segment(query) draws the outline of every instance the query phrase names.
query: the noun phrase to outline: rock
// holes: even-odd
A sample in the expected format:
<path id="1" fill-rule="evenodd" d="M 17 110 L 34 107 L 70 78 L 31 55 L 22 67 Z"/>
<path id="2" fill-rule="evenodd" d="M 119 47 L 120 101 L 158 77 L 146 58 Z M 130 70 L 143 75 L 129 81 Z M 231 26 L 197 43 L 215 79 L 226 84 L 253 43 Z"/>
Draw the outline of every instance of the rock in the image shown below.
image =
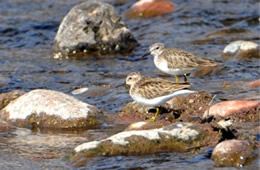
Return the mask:
<path id="1" fill-rule="evenodd" d="M 251 144 L 249 142 L 241 140 L 227 140 L 218 144 L 214 149 L 212 155 L 212 159 L 217 165 L 221 166 L 225 166 L 230 167 L 230 166 L 239 167 L 243 167 L 247 162 L 250 159 L 254 156 L 253 152 L 253 148 Z"/>
<path id="2" fill-rule="evenodd" d="M 169 0 L 140 0 L 133 5 L 130 8 L 126 13 L 126 15 L 128 18 L 147 17 L 152 17 L 166 14 L 172 12 L 176 7 L 176 5 Z"/>
<path id="3" fill-rule="evenodd" d="M 205 110 L 208 109 L 210 103 L 213 97 L 212 95 L 206 92 L 200 92 L 186 96 L 178 96 L 171 99 L 162 106 L 162 112 L 158 118 L 155 122 L 159 126 L 152 125 L 156 127 L 160 127 L 168 125 L 175 122 L 180 121 L 195 123 L 201 123 L 201 118 Z M 124 106 L 121 110 L 118 115 L 116 122 L 119 123 L 131 123 L 144 120 L 149 119 L 155 114 L 151 113 L 152 109 L 141 105 L 135 102 L 131 102 Z"/>
<path id="4" fill-rule="evenodd" d="M 109 5 L 109 4 L 98 1 L 87 0 L 87 1 L 73 7 L 65 17 L 60 25 L 54 40 L 54 58 L 69 57 L 80 57 L 92 55 L 117 54 L 121 54 L 129 52 L 135 47 L 136 41 L 132 34 L 122 19 L 116 11 L 113 6 Z"/>
<path id="5" fill-rule="evenodd" d="M 97 141 L 93 141 L 81 144 L 74 149 L 75 153 L 70 157 L 70 162 L 75 166 L 80 166 L 85 164 L 88 159 L 92 157 L 103 156 L 130 155 L 141 155 L 157 153 L 162 152 L 170 152 L 174 151 L 181 152 L 187 152 L 194 151 L 208 145 L 216 144 L 219 139 L 217 133 L 219 132 L 212 132 L 215 134 L 211 138 L 209 134 L 209 129 L 202 126 L 198 126 L 188 123 L 176 123 L 163 128 L 159 128 L 147 130 L 134 130 L 121 132 L 110 137 L 102 140 Z"/>
<path id="6" fill-rule="evenodd" d="M 208 34 L 207 33 L 207 37 L 213 37 L 220 36 L 229 35 L 227 36 L 235 35 L 237 36 L 239 34 L 248 34 L 252 32 L 248 30 L 243 28 L 237 27 L 238 26 L 233 27 L 227 26 L 229 27 L 225 27 L 217 30 Z"/>
<path id="7" fill-rule="evenodd" d="M 3 133 L 10 132 L 15 130 L 15 127 L 14 127 L 10 125 L 6 122 L 2 120 L 0 120 L 0 133 Z M 1 137 L 1 134 L 0 135 Z"/>
<path id="8" fill-rule="evenodd" d="M 15 126 L 21 127 L 34 128 L 57 128 L 64 129 L 87 128 L 93 128 L 97 127 L 101 124 L 104 119 L 103 113 L 95 107 L 86 103 L 80 101 L 72 97 L 60 92 L 50 90 L 38 89 L 29 92 L 21 96 L 7 105 L 0 113 L 0 119 L 4 120 Z"/>
<path id="9" fill-rule="evenodd" d="M 248 83 L 247 82 L 247 87 L 251 88 L 260 87 L 260 79 L 258 80 L 252 81 Z"/>
<path id="10" fill-rule="evenodd" d="M 224 117 L 229 116 L 232 114 L 237 114 L 241 112 L 245 112 L 254 109 L 259 109 L 260 105 L 260 102 L 258 101 L 243 101 L 236 100 L 232 101 L 226 101 L 220 102 L 211 106 L 209 109 L 204 112 L 203 118 L 206 118 L 211 116 L 218 117 Z"/>
<path id="11" fill-rule="evenodd" d="M 238 40 L 240 41 L 235 41 L 231 43 L 224 48 L 222 56 L 224 59 L 228 59 L 232 57 L 233 58 L 260 58 L 259 45 L 253 42 L 249 41 L 248 41 Z"/>
<path id="12" fill-rule="evenodd" d="M 13 100 L 14 100 L 20 96 L 24 94 L 24 92 L 20 90 L 14 90 L 9 92 L 3 93 L 1 93 L 0 96 L 0 110 L 6 106 Z"/>

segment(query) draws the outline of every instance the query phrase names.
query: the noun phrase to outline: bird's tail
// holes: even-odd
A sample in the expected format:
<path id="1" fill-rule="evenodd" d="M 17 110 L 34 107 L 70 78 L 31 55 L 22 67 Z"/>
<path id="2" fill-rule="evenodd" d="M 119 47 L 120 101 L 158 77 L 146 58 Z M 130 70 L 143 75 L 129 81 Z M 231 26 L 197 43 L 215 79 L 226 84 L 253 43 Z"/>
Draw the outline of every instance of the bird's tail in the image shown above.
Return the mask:
<path id="1" fill-rule="evenodd" d="M 203 59 L 199 58 L 197 62 L 199 65 L 207 67 L 212 67 L 217 66 L 220 64 L 218 62 L 206 59 Z"/>

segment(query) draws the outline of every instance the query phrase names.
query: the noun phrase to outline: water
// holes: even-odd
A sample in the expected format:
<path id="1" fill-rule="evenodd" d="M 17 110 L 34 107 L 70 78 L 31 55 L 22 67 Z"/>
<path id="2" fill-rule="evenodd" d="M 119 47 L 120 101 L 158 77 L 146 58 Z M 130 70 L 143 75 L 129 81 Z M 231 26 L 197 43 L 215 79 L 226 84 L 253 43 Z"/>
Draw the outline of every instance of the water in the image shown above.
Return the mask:
<path id="1" fill-rule="evenodd" d="M 161 76 L 160 72 L 154 67 L 151 56 L 148 60 L 139 61 L 135 60 L 147 52 L 149 45 L 156 42 L 163 42 L 170 47 L 182 48 L 199 56 L 223 62 L 223 69 L 203 77 L 192 77 L 188 80 L 194 83 L 194 87 L 202 91 L 207 91 L 217 95 L 219 100 L 236 99 L 253 99 L 258 95 L 258 89 L 248 89 L 242 84 L 259 78 L 259 59 L 242 60 L 236 59 L 225 61 L 221 58 L 221 52 L 228 43 L 235 40 L 250 40 L 259 44 L 259 2 L 255 0 L 240 0 L 236 1 L 216 0 L 199 0 L 195 1 L 189 0 L 178 0 L 174 1 L 178 6 L 175 12 L 166 16 L 144 19 L 125 20 L 139 43 L 135 51 L 127 56 L 116 56 L 84 59 L 78 60 L 58 60 L 52 59 L 52 46 L 54 37 L 63 16 L 76 4 L 83 0 L 66 0 L 60 1 L 44 0 L 14 0 L 0 1 L 0 91 L 5 92 L 17 89 L 27 91 L 40 88 L 57 90 L 72 95 L 71 91 L 78 87 L 89 87 L 92 91 L 76 96 L 78 99 L 94 105 L 111 114 L 116 114 L 127 102 L 131 101 L 127 90 L 121 85 L 129 72 L 138 71 L 145 75 L 152 76 Z M 79 133 L 37 132 L 32 132 L 25 129 L 20 129 L 14 134 L 0 134 L 0 169 L 43 169 L 47 168 L 54 169 L 66 169 L 71 167 L 61 160 L 63 156 L 71 152 L 74 147 L 83 142 L 104 138 L 120 131 L 124 127 L 120 129 L 115 128 L 91 130 Z M 96 158 L 89 162 L 88 168 L 93 169 L 134 168 L 147 169 L 165 169 L 169 168 L 180 169 L 187 169 L 191 166 L 201 169 L 210 169 L 215 167 L 207 155 L 211 151 L 206 151 L 197 155 L 170 153 L 143 156 Z M 121 14 L 135 2 L 131 1 L 119 5 L 116 0 L 110 0 Z M 233 27 L 239 30 L 235 34 L 222 34 L 216 35 L 210 34 L 225 27 Z M 257 167 L 257 163 L 253 163 L 251 167 Z"/>

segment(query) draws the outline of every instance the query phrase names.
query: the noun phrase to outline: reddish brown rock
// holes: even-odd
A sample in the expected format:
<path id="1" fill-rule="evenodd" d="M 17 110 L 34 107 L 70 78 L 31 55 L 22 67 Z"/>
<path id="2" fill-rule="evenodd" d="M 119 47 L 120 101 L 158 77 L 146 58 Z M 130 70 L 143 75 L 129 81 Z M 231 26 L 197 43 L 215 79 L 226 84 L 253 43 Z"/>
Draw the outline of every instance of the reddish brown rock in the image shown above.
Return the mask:
<path id="1" fill-rule="evenodd" d="M 229 166 L 242 167 L 254 156 L 253 149 L 253 145 L 246 141 L 240 140 L 228 140 L 220 143 L 214 148 L 212 155 L 212 159 L 217 165 L 222 166 Z"/>
<path id="2" fill-rule="evenodd" d="M 225 117 L 235 113 L 242 112 L 244 112 L 252 109 L 259 108 L 260 106 L 260 102 L 258 101 L 242 101 L 236 100 L 238 101 L 224 101 L 216 104 L 212 106 L 207 110 L 204 113 L 203 117 L 205 118 L 210 116 L 219 117 Z"/>
<path id="3" fill-rule="evenodd" d="M 247 82 L 247 87 L 251 88 L 260 87 L 260 79 L 258 80 L 252 81 L 248 83 Z"/>
<path id="4" fill-rule="evenodd" d="M 173 11 L 176 7 L 176 5 L 170 1 L 168 0 L 140 0 L 134 4 L 126 13 L 126 15 L 128 18 L 147 17 L 152 17 L 169 13 Z"/>

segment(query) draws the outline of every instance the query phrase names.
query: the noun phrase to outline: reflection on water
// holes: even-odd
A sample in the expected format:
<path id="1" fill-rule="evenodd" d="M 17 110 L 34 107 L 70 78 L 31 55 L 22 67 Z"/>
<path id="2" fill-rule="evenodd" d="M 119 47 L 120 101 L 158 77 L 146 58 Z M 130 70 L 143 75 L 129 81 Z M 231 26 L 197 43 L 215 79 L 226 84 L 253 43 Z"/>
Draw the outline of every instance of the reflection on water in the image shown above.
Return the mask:
<path id="1" fill-rule="evenodd" d="M 167 46 L 185 49 L 199 56 L 223 62 L 222 69 L 202 77 L 192 77 L 188 79 L 194 84 L 194 88 L 203 91 L 208 91 L 214 94 L 221 100 L 232 99 L 255 99 L 258 93 L 258 89 L 246 89 L 245 83 L 259 78 L 259 59 L 242 60 L 234 59 L 226 61 L 221 59 L 221 52 L 228 43 L 238 39 L 251 40 L 259 44 L 259 1 L 249 0 L 230 1 L 200 0 L 194 1 L 190 0 L 186 1 L 178 0 L 174 1 L 178 6 L 175 12 L 166 16 L 147 19 L 125 20 L 140 44 L 133 53 L 127 56 L 107 57 L 97 59 L 93 58 L 77 60 L 52 60 L 52 42 L 59 24 L 62 18 L 73 5 L 78 4 L 81 0 L 71 1 L 67 0 L 59 1 L 49 1 L 10 0 L 2 2 L 0 8 L 0 75 L 0 91 L 4 92 L 16 89 L 22 89 L 26 91 L 39 88 L 51 89 L 61 91 L 71 95 L 71 91 L 78 87 L 87 87 L 92 90 L 75 96 L 81 100 L 94 105 L 105 111 L 116 114 L 122 106 L 131 100 L 125 87 L 121 86 L 124 82 L 125 77 L 129 72 L 138 71 L 147 76 L 163 76 L 153 65 L 152 56 L 147 60 L 136 60 L 147 51 L 150 44 L 157 42 L 164 42 Z M 79 134 L 67 134 L 31 133 L 24 135 L 19 134 L 11 135 L 0 135 L 0 166 L 11 169 L 15 167 L 35 168 L 39 167 L 52 168 L 69 168 L 59 159 L 71 151 L 78 143 L 98 139 L 113 133 L 104 130 L 94 131 L 91 138 L 87 131 L 85 135 Z M 202 153 L 198 156 L 173 153 L 169 154 L 161 154 L 142 157 L 127 157 L 97 158 L 88 165 L 94 168 L 123 168 L 127 167 L 154 168 L 159 165 L 164 169 L 171 167 L 176 169 L 184 167 L 195 166 L 199 168 L 213 167 L 211 160 L 203 156 L 206 153 Z M 121 14 L 134 2 L 129 2 L 115 7 Z M 234 32 L 222 31 L 226 27 L 233 27 Z M 33 163 L 34 159 L 40 162 Z M 164 76 L 166 78 L 172 79 L 172 77 Z M 113 4 L 117 0 L 111 1 Z"/>

